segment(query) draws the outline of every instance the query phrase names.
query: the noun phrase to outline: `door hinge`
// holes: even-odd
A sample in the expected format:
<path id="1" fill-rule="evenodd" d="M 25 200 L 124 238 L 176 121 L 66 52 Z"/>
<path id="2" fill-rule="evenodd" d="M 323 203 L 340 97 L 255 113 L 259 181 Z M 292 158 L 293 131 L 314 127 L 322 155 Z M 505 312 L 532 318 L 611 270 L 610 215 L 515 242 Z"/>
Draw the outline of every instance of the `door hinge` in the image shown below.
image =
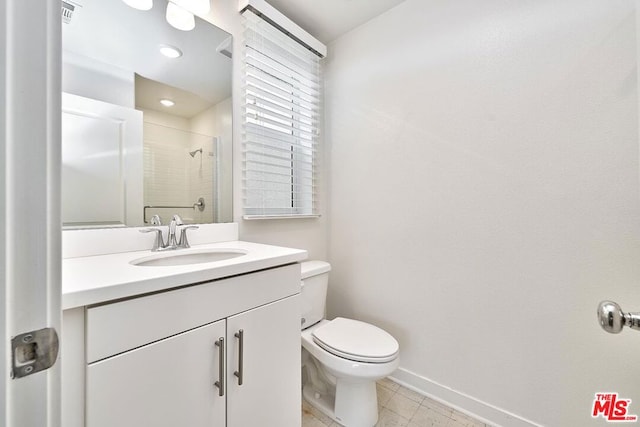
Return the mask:
<path id="1" fill-rule="evenodd" d="M 54 328 L 45 328 L 40 330 L 24 333 L 12 338 L 11 342 L 12 352 L 12 366 L 11 377 L 14 379 L 30 375 L 47 369 L 54 365 L 57 359 L 59 348 L 59 342 L 57 333 Z"/>

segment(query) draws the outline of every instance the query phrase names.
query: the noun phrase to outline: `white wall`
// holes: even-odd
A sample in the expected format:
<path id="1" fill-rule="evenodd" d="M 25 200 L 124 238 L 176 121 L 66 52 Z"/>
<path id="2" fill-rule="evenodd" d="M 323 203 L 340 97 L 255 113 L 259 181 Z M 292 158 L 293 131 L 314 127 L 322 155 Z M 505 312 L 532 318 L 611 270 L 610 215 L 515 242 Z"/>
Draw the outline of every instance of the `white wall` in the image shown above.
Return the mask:
<path id="1" fill-rule="evenodd" d="M 584 426 L 607 424 L 589 417 L 595 392 L 612 391 L 632 400 L 631 413 L 640 414 L 640 366 L 637 362 L 638 334 L 629 330 L 615 337 L 600 330 L 595 317 L 597 303 L 606 297 L 619 301 L 627 311 L 640 309 L 640 221 L 634 1 L 630 0 L 432 0 L 409 0 L 337 40 L 330 46 L 325 94 L 329 167 L 329 251 L 332 268 L 328 314 L 352 316 L 379 324 L 400 339 L 402 370 L 396 375 L 409 383 L 499 424 L 515 425 Z"/>
<path id="2" fill-rule="evenodd" d="M 324 151 L 320 150 L 319 175 L 319 196 L 318 205 L 323 217 L 316 219 L 242 220 L 243 203 L 242 184 L 242 131 L 241 127 L 242 103 L 242 64 L 240 56 L 242 31 L 241 16 L 238 12 L 238 0 L 219 0 L 212 3 L 211 12 L 204 18 L 233 35 L 233 47 L 235 54 L 233 58 L 233 148 L 234 202 L 233 206 L 234 216 L 234 221 L 238 223 L 240 236 L 242 240 L 306 249 L 312 259 L 327 259 L 327 219 L 328 208 L 326 200 L 326 171 L 324 159 Z"/>

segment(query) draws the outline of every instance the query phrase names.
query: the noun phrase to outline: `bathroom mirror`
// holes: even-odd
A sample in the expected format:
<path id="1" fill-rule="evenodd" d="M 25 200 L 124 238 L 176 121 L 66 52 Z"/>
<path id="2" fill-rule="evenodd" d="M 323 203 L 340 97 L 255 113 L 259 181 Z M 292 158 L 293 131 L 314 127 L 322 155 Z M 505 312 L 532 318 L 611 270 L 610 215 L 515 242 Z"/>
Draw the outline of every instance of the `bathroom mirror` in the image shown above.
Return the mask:
<path id="1" fill-rule="evenodd" d="M 63 227 L 68 228 L 86 228 L 148 225 L 154 215 L 159 215 L 165 225 L 175 213 L 187 223 L 231 222 L 232 216 L 232 39 L 230 34 L 197 17 L 193 31 L 183 31 L 173 28 L 165 18 L 167 4 L 166 0 L 154 0 L 152 9 L 144 11 L 131 8 L 121 0 L 64 0 L 63 5 L 63 38 L 62 189 Z"/>

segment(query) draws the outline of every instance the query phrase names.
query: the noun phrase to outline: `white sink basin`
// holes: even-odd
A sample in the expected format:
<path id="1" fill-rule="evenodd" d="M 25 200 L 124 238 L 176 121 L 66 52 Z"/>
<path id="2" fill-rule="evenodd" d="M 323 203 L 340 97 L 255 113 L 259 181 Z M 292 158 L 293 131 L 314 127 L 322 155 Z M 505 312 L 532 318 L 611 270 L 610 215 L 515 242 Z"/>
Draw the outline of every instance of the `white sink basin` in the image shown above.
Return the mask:
<path id="1" fill-rule="evenodd" d="M 221 261 L 246 255 L 247 251 L 236 249 L 204 249 L 200 250 L 178 250 L 145 257 L 132 260 L 130 264 L 138 266 L 152 267 L 157 266 L 176 266 L 197 264 Z"/>

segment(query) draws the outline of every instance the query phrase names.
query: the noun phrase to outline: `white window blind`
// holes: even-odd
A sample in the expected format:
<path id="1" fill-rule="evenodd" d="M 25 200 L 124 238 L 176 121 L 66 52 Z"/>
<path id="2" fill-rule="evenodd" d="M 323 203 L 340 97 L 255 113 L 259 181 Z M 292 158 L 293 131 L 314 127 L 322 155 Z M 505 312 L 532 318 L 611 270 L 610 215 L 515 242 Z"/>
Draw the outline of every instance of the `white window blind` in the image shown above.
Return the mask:
<path id="1" fill-rule="evenodd" d="M 321 90 L 320 57 L 251 11 L 245 11 L 244 16 L 244 69 L 243 166 L 244 218 L 301 217 L 318 215 L 316 207 L 316 190 L 317 146 L 319 131 Z"/>

